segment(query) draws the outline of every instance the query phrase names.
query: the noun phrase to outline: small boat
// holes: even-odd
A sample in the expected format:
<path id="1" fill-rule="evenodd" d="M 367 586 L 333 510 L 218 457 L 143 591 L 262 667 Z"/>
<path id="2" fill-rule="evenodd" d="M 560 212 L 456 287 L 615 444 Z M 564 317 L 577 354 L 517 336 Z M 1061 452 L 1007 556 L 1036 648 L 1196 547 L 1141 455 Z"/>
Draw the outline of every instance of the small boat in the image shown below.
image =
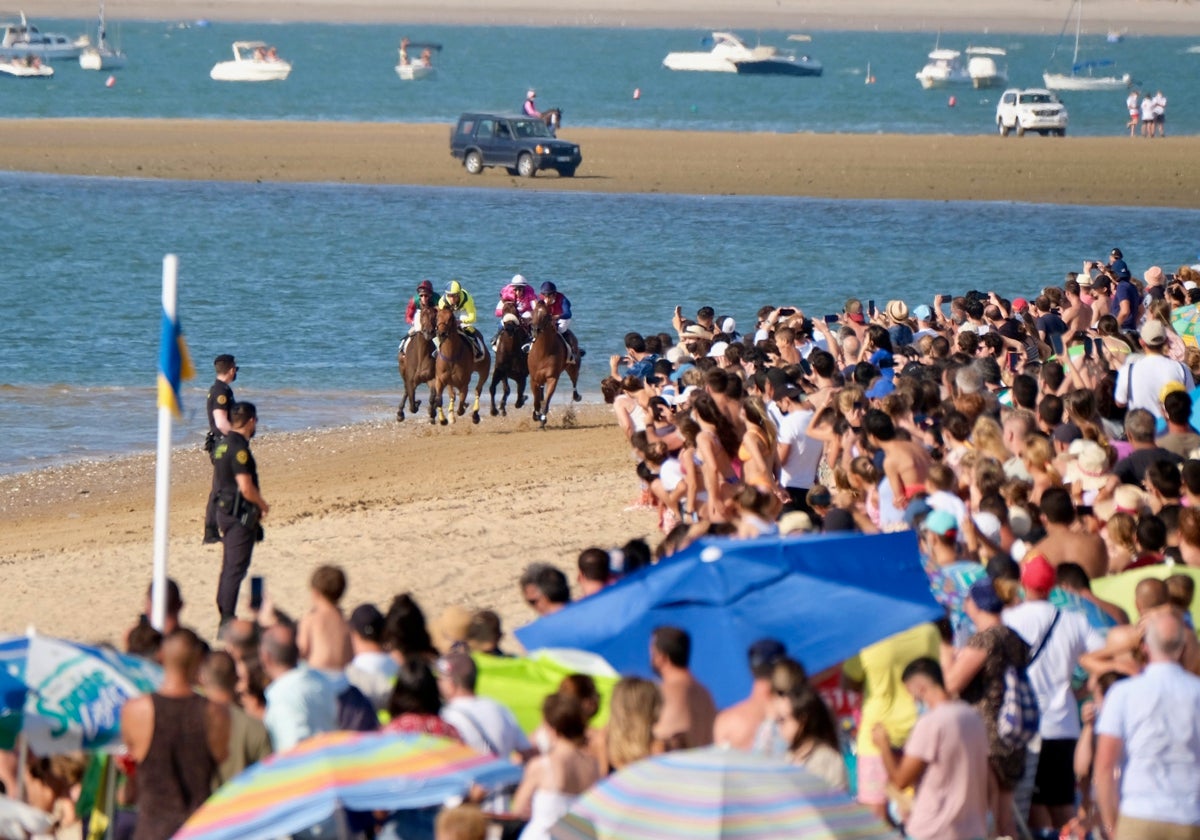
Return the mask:
<path id="1" fill-rule="evenodd" d="M 97 43 L 84 48 L 79 57 L 79 65 L 83 70 L 102 71 L 113 70 L 123 68 L 126 64 L 126 56 L 121 50 L 111 47 L 107 41 L 105 19 L 105 8 L 103 0 L 101 0 L 99 7 L 97 38 Z"/>
<path id="2" fill-rule="evenodd" d="M 239 81 L 252 82 L 286 80 L 293 67 L 290 62 L 278 57 L 275 47 L 261 41 L 239 41 L 232 44 L 234 59 L 217 63 L 210 72 L 210 76 L 213 80 L 224 81 Z"/>
<path id="3" fill-rule="evenodd" d="M 820 76 L 824 70 L 820 62 L 805 55 L 797 56 L 794 51 L 763 45 L 750 48 L 737 35 L 725 32 L 713 32 L 711 36 L 712 48 L 707 52 L 671 52 L 663 59 L 663 66 L 671 70 L 686 71 L 724 72 L 751 75 Z"/>
<path id="4" fill-rule="evenodd" d="M 1079 43 L 1081 28 L 1082 0 L 1075 0 L 1076 24 L 1074 47 L 1071 72 L 1069 74 L 1044 72 L 1043 78 L 1046 88 L 1053 90 L 1088 91 L 1109 91 L 1126 89 L 1131 83 L 1131 76 L 1127 73 L 1120 76 L 1096 76 L 1094 70 L 1114 64 L 1111 60 L 1079 61 Z M 1052 51 L 1051 61 L 1055 58 Z M 1067 25 L 1065 21 L 1063 32 Z"/>
<path id="5" fill-rule="evenodd" d="M 34 56 L 46 61 L 77 58 L 89 41 L 86 35 L 75 39 L 61 34 L 40 32 L 37 27 L 27 22 L 25 15 L 21 11 L 19 23 L 10 23 L 0 24 L 0 57 L 19 58 L 27 56 Z"/>
<path id="6" fill-rule="evenodd" d="M 21 58 L 12 58 L 5 60 L 0 60 L 0 73 L 19 78 L 52 78 L 55 70 L 48 64 L 44 63 L 36 56 L 28 56 Z"/>
<path id="7" fill-rule="evenodd" d="M 1110 29 L 1106 36 L 1106 43 L 1115 44 L 1123 42 L 1125 35 L 1125 30 L 1120 30 Z"/>
<path id="8" fill-rule="evenodd" d="M 928 56 L 928 60 L 925 66 L 914 75 L 924 89 L 941 88 L 958 85 L 970 85 L 972 81 L 966 66 L 964 65 L 961 52 L 956 50 L 935 48 Z"/>
<path id="9" fill-rule="evenodd" d="M 997 60 L 1006 57 L 1006 52 L 1003 48 L 985 47 L 969 47 L 964 51 L 968 58 L 967 70 L 972 86 L 977 89 L 996 87 L 1005 87 L 1008 81 L 1007 68 L 1001 68 Z"/>
<path id="10" fill-rule="evenodd" d="M 432 53 L 441 51 L 441 44 L 429 42 L 412 42 L 407 38 L 402 38 L 400 42 L 398 63 L 395 70 L 400 79 L 406 81 L 414 81 L 432 78 L 436 76 L 436 69 L 432 64 Z M 410 51 L 417 52 L 419 57 L 414 60 L 410 60 Z"/>

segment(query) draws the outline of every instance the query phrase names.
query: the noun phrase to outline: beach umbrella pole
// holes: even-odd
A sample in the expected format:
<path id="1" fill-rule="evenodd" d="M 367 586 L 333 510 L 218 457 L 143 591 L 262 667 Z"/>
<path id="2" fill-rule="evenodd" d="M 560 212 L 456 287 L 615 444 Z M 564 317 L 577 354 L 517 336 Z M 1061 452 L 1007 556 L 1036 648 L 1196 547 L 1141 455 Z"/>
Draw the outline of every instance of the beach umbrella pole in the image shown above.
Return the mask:
<path id="1" fill-rule="evenodd" d="M 151 622 L 155 629 L 162 631 L 165 624 L 166 605 L 167 557 L 169 534 L 171 439 L 173 408 L 162 399 L 163 379 L 170 371 L 160 370 L 159 381 L 158 417 L 153 570 L 151 592 Z M 166 323 L 176 324 L 178 257 L 168 253 L 163 261 L 162 307 L 164 328 L 161 342 L 177 341 L 177 332 L 168 333 Z M 160 358 L 168 359 L 168 346 L 160 347 Z"/>

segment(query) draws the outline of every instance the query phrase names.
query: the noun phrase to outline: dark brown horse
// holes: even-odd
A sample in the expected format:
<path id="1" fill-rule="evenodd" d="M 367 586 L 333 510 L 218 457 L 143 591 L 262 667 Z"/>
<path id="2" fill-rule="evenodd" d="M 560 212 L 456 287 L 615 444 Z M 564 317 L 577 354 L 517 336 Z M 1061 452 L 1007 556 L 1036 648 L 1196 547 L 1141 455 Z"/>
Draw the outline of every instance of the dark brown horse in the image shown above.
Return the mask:
<path id="1" fill-rule="evenodd" d="M 430 422 L 444 425 L 465 413 L 472 374 L 477 376 L 472 416 L 473 423 L 480 423 L 479 406 L 480 396 L 491 367 L 490 353 L 484 348 L 482 358 L 476 362 L 475 352 L 469 340 L 461 334 L 457 318 L 451 309 L 438 309 L 436 316 L 436 331 L 438 346 L 435 355 L 435 375 L 432 388 L 430 407 Z M 442 404 L 443 394 L 446 388 L 450 389 L 449 422 Z M 456 398 L 458 403 L 457 413 L 455 409 Z"/>
<path id="2" fill-rule="evenodd" d="M 551 134 L 555 135 L 562 122 L 562 113 L 561 108 L 551 108 L 541 112 L 541 118 L 550 130 Z"/>
<path id="3" fill-rule="evenodd" d="M 574 401 L 581 399 L 576 389 L 579 370 L 578 358 L 568 366 L 568 347 L 565 339 L 558 333 L 555 320 L 545 305 L 539 301 L 534 307 L 531 328 L 533 338 L 528 355 L 528 365 L 534 404 L 533 417 L 544 429 L 547 421 L 549 405 L 561 375 L 566 370 L 572 382 Z"/>
<path id="4" fill-rule="evenodd" d="M 509 380 L 516 382 L 517 394 L 515 408 L 520 409 L 526 402 L 525 390 L 528 376 L 527 351 L 525 347 L 531 339 L 512 302 L 506 302 L 504 308 L 504 319 L 499 333 L 494 343 L 495 359 L 490 387 L 491 409 L 492 416 L 502 415 L 507 417 L 506 406 L 510 393 Z M 499 409 L 496 404 L 496 390 L 499 385 L 504 386 Z"/>
<path id="5" fill-rule="evenodd" d="M 417 314 L 418 331 L 407 336 L 397 357 L 399 370 L 405 385 L 405 393 L 400 403 L 397 413 L 397 421 L 405 420 L 405 405 L 408 404 L 410 412 L 414 414 L 419 410 L 421 403 L 416 397 L 417 388 L 422 384 L 431 382 L 435 375 L 434 344 L 435 316 L 436 310 L 431 307 L 422 307 Z"/>

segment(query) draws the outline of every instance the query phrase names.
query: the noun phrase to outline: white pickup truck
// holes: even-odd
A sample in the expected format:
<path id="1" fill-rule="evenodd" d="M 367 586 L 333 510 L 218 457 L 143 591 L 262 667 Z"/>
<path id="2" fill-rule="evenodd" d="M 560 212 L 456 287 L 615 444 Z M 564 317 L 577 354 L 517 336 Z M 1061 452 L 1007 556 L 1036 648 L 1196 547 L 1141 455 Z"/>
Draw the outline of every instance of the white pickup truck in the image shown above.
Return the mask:
<path id="1" fill-rule="evenodd" d="M 1045 89 L 1007 89 L 1001 97 L 996 110 L 996 125 L 1001 136 L 1006 136 L 1013 130 L 1020 137 L 1028 131 L 1035 131 L 1044 136 L 1048 134 L 1064 136 L 1068 123 L 1068 111 L 1055 94 Z"/>

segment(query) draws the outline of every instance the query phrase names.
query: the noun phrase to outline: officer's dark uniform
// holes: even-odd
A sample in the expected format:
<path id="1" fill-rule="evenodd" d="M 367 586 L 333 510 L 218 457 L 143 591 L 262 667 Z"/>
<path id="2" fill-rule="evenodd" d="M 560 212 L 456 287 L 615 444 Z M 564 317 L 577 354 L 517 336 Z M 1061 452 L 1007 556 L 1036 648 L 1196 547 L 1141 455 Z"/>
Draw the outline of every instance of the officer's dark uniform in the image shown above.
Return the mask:
<path id="1" fill-rule="evenodd" d="M 249 474 L 255 487 L 259 487 L 256 463 L 249 449 L 249 440 L 237 431 L 232 431 L 215 446 L 213 455 L 216 490 L 216 515 L 224 543 L 223 561 L 217 595 L 217 604 L 223 622 L 235 616 L 240 586 L 248 571 L 252 553 L 259 531 L 257 522 L 247 525 L 234 512 L 235 499 L 239 498 L 237 475 Z"/>
<path id="2" fill-rule="evenodd" d="M 206 409 L 209 427 L 209 437 L 206 443 L 206 448 L 214 465 L 214 473 L 212 486 L 206 509 L 205 522 L 205 536 L 203 540 L 207 543 L 220 541 L 220 533 L 216 517 L 217 481 L 214 456 L 216 447 L 222 439 L 222 434 L 216 427 L 213 415 L 215 409 L 224 410 L 228 416 L 234 405 L 233 391 L 229 384 L 217 378 L 208 391 Z"/>

